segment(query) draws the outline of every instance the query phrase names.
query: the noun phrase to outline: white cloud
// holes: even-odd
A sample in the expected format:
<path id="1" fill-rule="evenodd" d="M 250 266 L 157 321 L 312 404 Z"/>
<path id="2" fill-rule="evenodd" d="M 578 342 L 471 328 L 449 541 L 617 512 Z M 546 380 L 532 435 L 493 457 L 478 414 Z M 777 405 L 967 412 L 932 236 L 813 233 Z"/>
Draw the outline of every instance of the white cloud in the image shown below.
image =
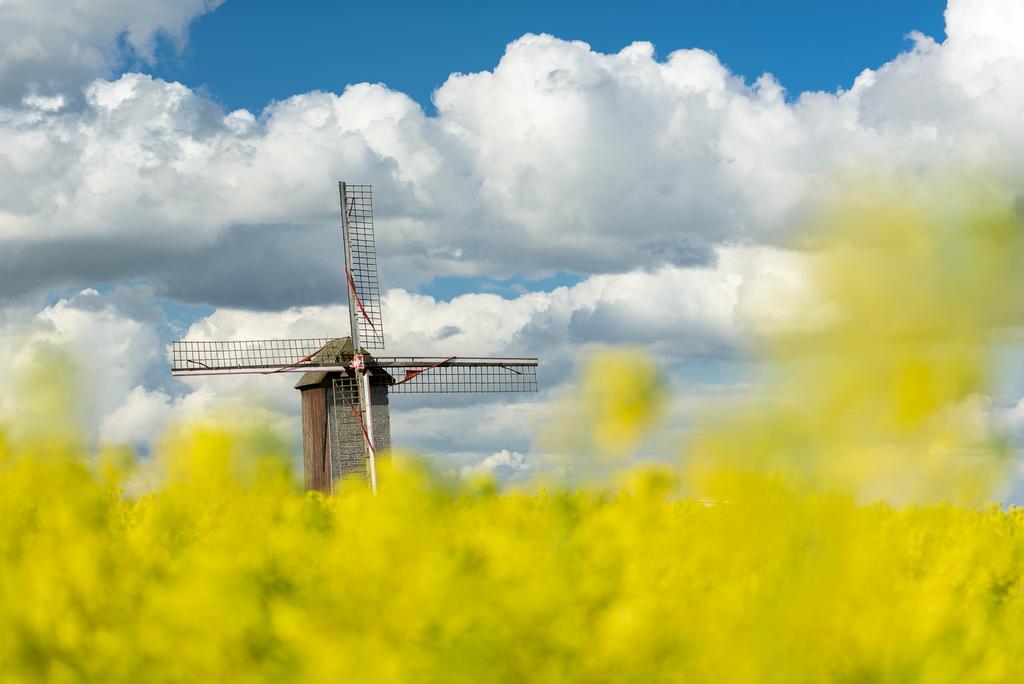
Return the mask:
<path id="1" fill-rule="evenodd" d="M 90 446 L 103 443 L 127 444 L 147 451 L 170 424 L 216 414 L 256 415 L 278 435 L 296 444 L 298 396 L 289 386 L 295 377 L 258 378 L 232 384 L 233 378 L 208 379 L 191 387 L 169 377 L 165 351 L 168 332 L 164 313 L 153 301 L 153 292 L 145 286 L 120 286 L 105 293 L 89 288 L 40 308 L 34 303 L 0 309 L 0 354 L 7 362 L 6 371 L 0 374 L 0 423 L 17 426 L 27 416 L 39 411 L 68 411 L 66 418 L 75 421 Z M 67 400 L 35 406 L 27 382 L 47 385 Z"/>
<path id="2" fill-rule="evenodd" d="M 511 43 L 493 71 L 453 75 L 434 93 L 439 114 L 429 117 L 407 96 L 376 85 L 353 85 L 340 95 L 312 91 L 275 103 L 258 117 L 244 111 L 228 113 L 187 87 L 133 74 L 89 85 L 82 110 L 62 111 L 53 99 L 0 111 L 0 238 L 8 247 L 0 258 L 3 290 L 14 291 L 148 275 L 163 293 L 181 300 L 244 308 L 281 309 L 297 304 L 323 304 L 340 296 L 335 183 L 338 178 L 372 182 L 377 186 L 378 243 L 386 286 L 410 288 L 437 274 L 503 276 L 569 271 L 592 274 L 707 263 L 723 243 L 779 243 L 808 203 L 841 188 L 847 173 L 927 178 L 983 170 L 993 183 L 1014 194 L 1024 179 L 1024 131 L 1017 122 L 1024 96 L 1019 77 L 1024 53 L 1008 27 L 1022 25 L 1016 3 L 952 0 L 947 40 L 942 45 L 920 35 L 911 50 L 879 68 L 865 70 L 848 92 L 806 93 L 790 101 L 770 75 L 748 85 L 702 50 L 678 50 L 659 62 L 648 43 L 636 43 L 615 54 L 600 54 L 584 44 L 531 34 Z"/>
<path id="3" fill-rule="evenodd" d="M 387 355 L 499 355 L 540 357 L 541 395 L 489 396 L 394 397 L 392 408 L 393 443 L 437 455 L 443 463 L 459 468 L 467 461 L 476 462 L 491 454 L 495 447 L 526 453 L 550 416 L 549 403 L 572 373 L 582 353 L 598 345 L 625 344 L 643 348 L 668 367 L 709 357 L 730 363 L 730 350 L 749 335 L 794 313 L 763 294 L 767 289 L 785 299 L 786 286 L 774 275 L 793 257 L 773 249 L 723 249 L 715 267 L 666 267 L 654 272 L 593 276 L 574 286 L 523 294 L 511 300 L 488 294 L 467 294 L 446 302 L 400 290 L 389 290 L 383 299 Z M 194 323 L 184 336 L 196 340 L 231 340 L 342 335 L 347 325 L 347 308 L 340 306 L 294 308 L 280 312 L 259 312 L 222 308 Z M 278 377 L 189 377 L 188 384 L 225 397 L 245 398 L 293 414 L 298 403 L 290 382 Z M 686 381 L 688 397 L 719 391 L 722 378 Z M 691 415 L 697 406 L 690 403 L 678 415 Z"/>
<path id="4" fill-rule="evenodd" d="M 87 289 L 72 297 L 64 298 L 35 312 L 30 306 L 7 310 L 0 329 L 0 352 L 8 365 L 6 372 L 0 375 L 0 415 L 9 419 L 20 407 L 16 403 L 20 393 L 16 385 L 20 377 L 40 359 L 47 360 L 46 350 L 55 350 L 74 364 L 70 377 L 59 377 L 65 370 L 59 361 L 52 366 L 53 378 L 44 380 L 79 398 L 79 416 L 84 426 L 93 432 L 107 414 L 123 403 L 133 388 L 143 380 L 163 371 L 161 341 L 156 326 L 163 315 L 150 300 L 152 293 L 143 288 L 116 288 L 106 296 L 93 289 Z"/>
<path id="5" fill-rule="evenodd" d="M 101 422 L 99 436 L 101 441 L 105 443 L 147 445 L 158 432 L 167 425 L 173 410 L 173 398 L 161 391 L 151 391 L 138 384 L 125 397 L 123 403 L 104 417 Z"/>
<path id="6" fill-rule="evenodd" d="M 797 315 L 785 305 L 787 291 L 798 291 L 798 275 L 789 271 L 795 256 L 773 248 L 722 248 L 713 266 L 663 267 L 652 272 L 637 271 L 616 275 L 594 275 L 571 287 L 560 287 L 548 292 L 528 292 L 509 300 L 493 294 L 467 294 L 445 301 L 399 289 L 387 290 L 382 302 L 388 354 L 429 355 L 494 355 L 537 354 L 572 357 L 571 348 L 593 342 L 664 345 L 663 353 L 683 356 L 724 354 L 745 332 L 756 331 L 777 318 Z M 297 307 L 275 312 L 222 308 L 194 323 L 185 335 L 197 340 L 340 336 L 348 333 L 347 306 L 340 305 Z"/>
<path id="7" fill-rule="evenodd" d="M 982 171 L 989 182 L 1013 197 L 1024 182 L 1024 91 L 1021 5 L 1015 1 L 950 0 L 944 44 L 916 35 L 913 48 L 881 67 L 865 70 L 847 92 L 802 94 L 787 100 L 781 85 L 768 75 L 746 85 L 707 51 L 683 49 L 657 61 L 650 43 L 636 43 L 615 54 L 600 54 L 585 44 L 529 34 L 511 44 L 493 71 L 452 75 L 435 93 L 438 115 L 429 117 L 407 96 L 378 85 L 354 84 L 341 93 L 304 92 L 258 112 L 226 112 L 191 88 L 131 72 L 111 81 L 102 79 L 123 42 L 145 60 L 159 32 L 181 38 L 191 18 L 217 4 L 200 0 L 78 3 L 58 13 L 52 0 L 0 2 L 0 282 L 2 351 L 16 362 L 35 341 L 58 344 L 82 357 L 93 421 L 104 438 L 143 443 L 177 414 L 207 411 L 218 399 L 233 398 L 293 417 L 299 404 L 289 378 L 216 378 L 190 380 L 187 389 L 167 379 L 162 315 L 151 304 L 156 295 L 219 307 L 188 330 L 197 340 L 342 335 L 347 326 L 334 181 L 374 182 L 385 313 L 390 354 L 539 355 L 546 388 L 562 383 L 582 350 L 601 343 L 642 345 L 668 365 L 724 357 L 758 332 L 807 320 L 808 303 L 790 253 L 777 248 L 808 203 L 842 188 L 842 179 L 859 173 L 927 179 Z M 430 450 L 448 449 L 480 462 L 500 448 L 528 454 L 523 425 L 543 413 L 543 396 L 536 401 L 482 405 L 468 426 L 464 409 L 412 403 L 395 422 L 395 436 Z M 441 301 L 409 291 L 434 275 L 540 275 L 559 270 L 583 274 L 580 284 L 508 299 L 480 293 Z M 15 296 L 33 296 L 71 284 L 82 292 L 46 306 L 9 305 Z M 134 286 L 103 295 L 85 287 L 146 276 L 152 288 Z"/>
<path id="8" fill-rule="evenodd" d="M 184 41 L 187 28 L 193 19 L 219 5 L 222 0 L 89 0 L 70 2 L 59 0 L 6 0 L 0 3 L 0 101 L 15 101 L 26 96 L 37 102 L 57 103 L 53 97 L 63 90 L 76 87 L 94 77 L 107 75 L 108 70 L 120 60 L 130 56 L 149 62 L 153 59 L 157 36 L 162 35 L 179 46 Z"/>
<path id="9" fill-rule="evenodd" d="M 492 475 L 500 481 L 505 482 L 525 478 L 532 469 L 529 459 L 521 453 L 503 449 L 472 465 L 463 466 L 460 471 L 460 478 L 467 479 L 481 475 Z"/>

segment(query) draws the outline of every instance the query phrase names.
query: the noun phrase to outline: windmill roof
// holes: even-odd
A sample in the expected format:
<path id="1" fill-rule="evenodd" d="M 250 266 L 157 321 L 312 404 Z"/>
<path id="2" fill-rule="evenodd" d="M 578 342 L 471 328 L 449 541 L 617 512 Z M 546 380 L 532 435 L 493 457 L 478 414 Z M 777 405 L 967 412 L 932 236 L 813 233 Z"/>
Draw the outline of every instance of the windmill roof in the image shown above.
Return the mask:
<path id="1" fill-rule="evenodd" d="M 312 360 L 325 365 L 344 365 L 350 362 L 353 356 L 352 340 L 348 337 L 333 339 L 314 355 Z M 315 371 L 304 373 L 299 379 L 295 386 L 297 390 L 305 387 L 319 385 L 326 379 L 328 373 L 324 372 Z"/>
<path id="2" fill-rule="evenodd" d="M 301 389 L 312 386 L 316 386 L 322 384 L 326 378 L 328 374 L 327 372 L 307 372 L 300 376 L 299 381 L 294 385 L 295 389 Z"/>
<path id="3" fill-rule="evenodd" d="M 332 340 L 313 356 L 313 360 L 320 364 L 333 366 L 346 365 L 350 363 L 354 355 L 351 340 L 348 336 Z M 296 390 L 321 384 L 332 372 L 318 371 L 310 371 L 303 374 L 295 385 Z M 368 361 L 374 358 L 363 348 L 361 352 Z"/>

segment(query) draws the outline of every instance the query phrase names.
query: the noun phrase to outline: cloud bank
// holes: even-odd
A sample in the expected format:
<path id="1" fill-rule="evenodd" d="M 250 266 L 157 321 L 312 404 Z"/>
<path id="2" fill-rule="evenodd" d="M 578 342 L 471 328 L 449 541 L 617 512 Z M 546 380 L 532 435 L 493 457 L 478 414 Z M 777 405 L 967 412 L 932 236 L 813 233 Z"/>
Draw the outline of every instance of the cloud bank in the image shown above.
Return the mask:
<path id="1" fill-rule="evenodd" d="M 55 109 L 21 104 L 0 109 L 0 237 L 5 243 L 0 293 L 149 276 L 161 294 L 184 301 L 262 309 L 337 301 L 335 179 L 347 178 L 375 184 L 382 272 L 391 286 L 414 287 L 437 275 L 540 275 L 557 270 L 588 274 L 708 264 L 722 243 L 777 243 L 809 201 L 834 189 L 835 179 L 857 173 L 917 175 L 996 169 L 1009 191 L 1021 181 L 1024 135 L 1017 122 L 1023 96 L 1017 77 L 1024 53 L 1013 37 L 1014 4 L 955 1 L 950 4 L 947 40 L 941 44 L 917 34 L 910 50 L 877 69 L 865 69 L 848 91 L 791 96 L 768 74 L 750 85 L 731 73 L 709 51 L 679 50 L 659 61 L 650 43 L 637 42 L 610 56 L 552 36 L 528 35 L 510 44 L 493 71 L 452 75 L 434 94 L 438 115 L 429 117 L 407 96 L 376 84 L 355 84 L 339 94 L 312 91 L 272 104 L 261 113 L 225 112 L 191 88 L 133 73 L 87 85 L 81 106 Z M 169 26 L 189 13 L 180 13 L 146 25 Z"/>
<path id="2" fill-rule="evenodd" d="M 32 320 L 74 346 L 100 333 L 134 341 L 141 365 L 99 355 L 86 363 L 120 372 L 96 410 L 111 439 L 143 440 L 190 396 L 254 396 L 285 412 L 293 398 L 279 387 L 262 391 L 247 383 L 188 387 L 166 380 L 161 345 L 171 333 L 159 312 L 141 315 L 110 303 L 109 284 L 123 283 L 144 300 L 215 307 L 187 331 L 193 335 L 248 337 L 329 334 L 344 330 L 335 183 L 339 178 L 375 184 L 378 249 L 386 294 L 389 347 L 395 353 L 544 354 L 552 385 L 565 377 L 579 349 L 613 342 L 644 346 L 671 365 L 727 359 L 756 327 L 793 314 L 783 246 L 803 238 L 791 230 L 815 203 L 855 178 L 919 180 L 922 193 L 937 179 L 980 174 L 1012 202 L 1024 181 L 1024 83 L 1023 8 L 1014 1 L 950 0 L 945 42 L 914 33 L 906 51 L 884 65 L 865 69 L 847 91 L 790 94 L 768 73 L 750 84 L 732 73 L 710 52 L 694 48 L 658 56 L 650 43 L 637 42 L 612 55 L 548 35 L 526 35 L 510 44 L 492 71 L 451 75 L 434 93 L 437 115 L 428 115 L 409 97 L 379 84 L 354 84 L 340 93 L 310 92 L 272 103 L 261 112 L 226 112 L 194 89 L 132 72 L 107 80 L 105 72 L 128 52 L 144 63 L 160 35 L 183 41 L 189 22 L 217 4 L 209 1 L 118 3 L 84 3 L 51 27 L 47 3 L 0 3 L 0 139 L 0 300 L 8 306 L 6 334 Z M 558 271 L 579 274 L 580 285 L 508 299 L 469 294 L 446 302 L 413 293 L 434 276 L 540 277 Z M 529 449 L 509 431 L 508 441 L 487 448 Z M 53 292 L 66 293 L 55 303 L 37 303 Z"/>

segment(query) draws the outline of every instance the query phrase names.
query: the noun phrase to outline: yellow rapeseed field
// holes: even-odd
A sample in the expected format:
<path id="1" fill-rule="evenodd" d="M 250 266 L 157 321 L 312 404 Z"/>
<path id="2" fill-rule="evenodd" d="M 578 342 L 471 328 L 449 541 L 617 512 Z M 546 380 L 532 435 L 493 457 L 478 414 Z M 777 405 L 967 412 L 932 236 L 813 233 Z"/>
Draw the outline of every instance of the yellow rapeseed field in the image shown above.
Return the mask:
<path id="1" fill-rule="evenodd" d="M 1020 322 L 1019 270 L 1024 244 L 1017 220 L 974 198 L 938 211 L 895 200 L 843 206 L 824 215 L 828 238 L 805 263 L 816 302 L 804 320 L 764 333 L 765 370 L 744 398 L 708 408 L 669 463 L 638 466 L 627 457 L 666 412 L 650 365 L 623 353 L 593 363 L 579 400 L 562 414 L 552 443 L 586 445 L 601 462 L 622 464 L 610 479 L 548 482 L 501 494 L 486 479 L 461 484 L 433 475 L 420 461 L 395 457 L 384 468 L 378 497 L 356 486 L 331 497 L 302 493 L 283 446 L 257 427 L 214 420 L 176 427 L 145 463 L 116 448 L 91 456 L 62 415 L 63 394 L 29 382 L 23 419 L 0 432 L 0 682 L 955 682 L 1024 682 L 1024 513 L 994 505 L 1011 451 L 983 400 L 993 385 L 992 336 Z M 647 391 L 631 391 L 623 362 L 634 363 Z"/>

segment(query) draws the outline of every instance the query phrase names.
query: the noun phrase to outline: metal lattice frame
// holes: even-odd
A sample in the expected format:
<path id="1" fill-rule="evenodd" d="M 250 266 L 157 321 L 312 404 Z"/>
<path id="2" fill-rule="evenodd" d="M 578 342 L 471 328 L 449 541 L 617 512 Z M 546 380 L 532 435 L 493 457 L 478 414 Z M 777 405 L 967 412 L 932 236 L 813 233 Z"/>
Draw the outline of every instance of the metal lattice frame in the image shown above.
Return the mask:
<path id="1" fill-rule="evenodd" d="M 292 369 L 300 370 L 319 365 L 310 358 L 330 342 L 332 338 L 227 341 L 175 341 L 172 345 L 172 375 L 269 371 Z"/>
<path id="2" fill-rule="evenodd" d="M 372 186 L 342 184 L 342 196 L 346 204 L 343 210 L 347 218 L 349 244 L 351 284 L 359 301 L 357 306 L 353 301 L 349 290 L 349 308 L 355 307 L 360 345 L 366 349 L 379 350 L 384 348 L 384 343 L 379 278 L 374 236 L 373 219 Z"/>
<path id="3" fill-rule="evenodd" d="M 352 448 L 352 442 L 357 441 L 360 445 L 364 445 L 364 431 L 366 426 L 363 414 L 359 379 L 355 374 L 343 373 L 329 384 L 327 395 L 327 430 L 328 446 L 333 470 L 335 462 L 348 458 L 358 460 L 359 468 L 353 468 L 354 462 L 347 463 L 348 469 L 339 463 L 339 468 L 350 476 L 354 475 L 366 479 L 368 474 L 365 470 L 367 464 L 362 455 L 365 454 L 364 448 Z M 356 426 L 354 431 L 347 428 L 352 425 Z"/>
<path id="4" fill-rule="evenodd" d="M 536 372 L 538 360 L 522 358 L 477 358 L 459 357 L 451 359 L 416 357 L 374 357 L 371 367 L 385 368 L 395 379 L 396 383 L 389 388 L 389 393 L 404 394 L 439 393 L 445 394 L 464 393 L 511 393 L 536 392 L 538 388 Z"/>
<path id="5" fill-rule="evenodd" d="M 336 338 L 307 338 L 301 339 L 226 341 L 175 341 L 172 345 L 172 375 L 192 375 L 299 373 L 309 371 L 349 371 L 352 356 L 338 357 L 327 352 L 321 353 Z M 536 374 L 537 360 L 532 358 L 454 357 L 369 357 L 367 367 L 383 369 L 396 380 L 388 392 L 402 394 L 433 393 L 459 393 L 536 392 L 538 388 Z"/>

